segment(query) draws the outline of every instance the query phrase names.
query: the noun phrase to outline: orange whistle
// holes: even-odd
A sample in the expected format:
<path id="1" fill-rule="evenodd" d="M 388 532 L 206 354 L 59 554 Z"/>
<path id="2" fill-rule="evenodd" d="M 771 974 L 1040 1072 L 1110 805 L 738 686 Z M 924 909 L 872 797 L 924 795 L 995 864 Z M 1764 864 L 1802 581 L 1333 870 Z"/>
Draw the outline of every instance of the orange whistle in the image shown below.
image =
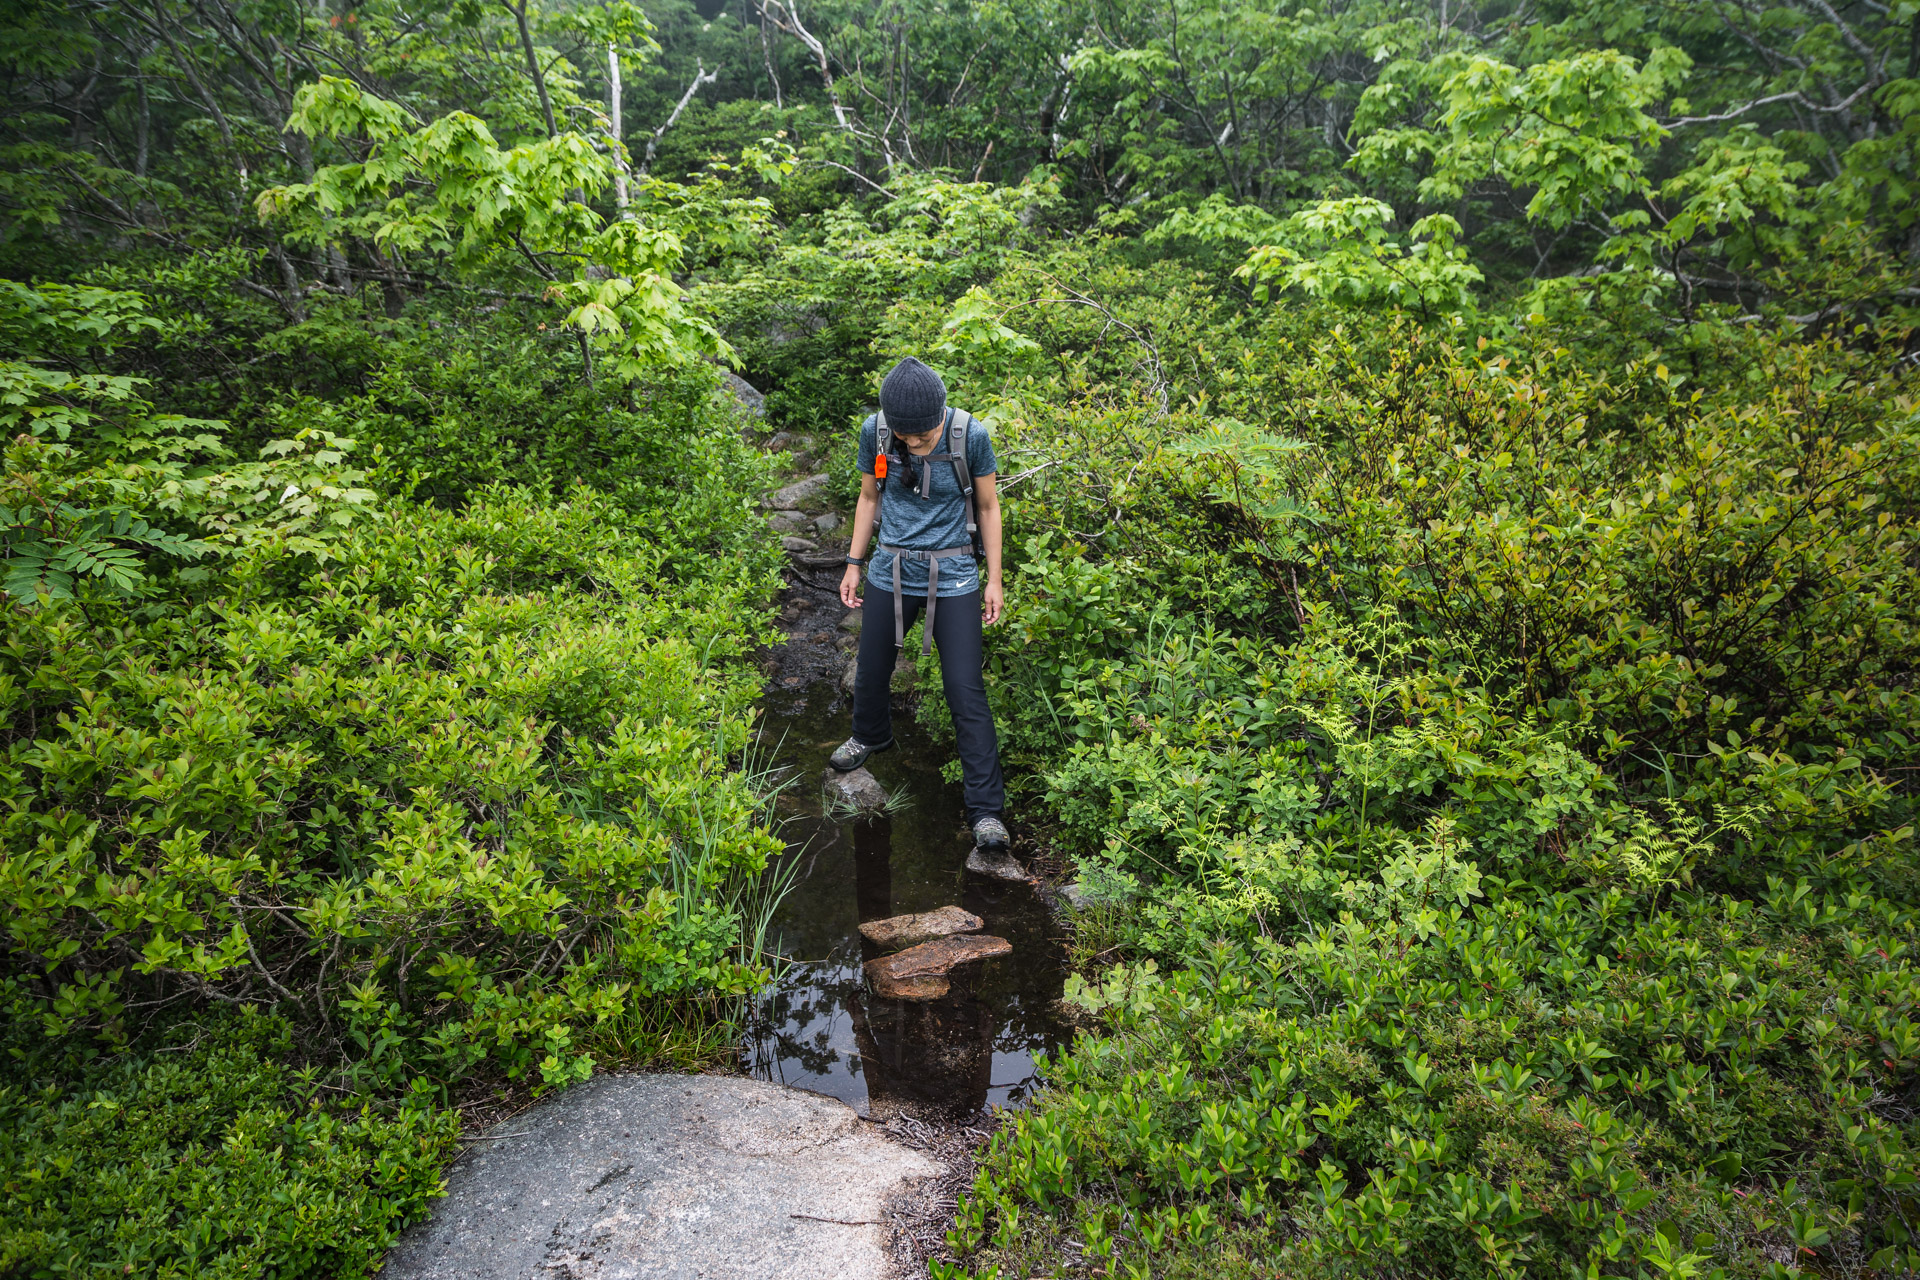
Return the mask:
<path id="1" fill-rule="evenodd" d="M 888 460 L 886 454 L 880 454 L 875 461 L 875 472 L 876 478 L 882 479 L 886 478 L 888 470 Z"/>

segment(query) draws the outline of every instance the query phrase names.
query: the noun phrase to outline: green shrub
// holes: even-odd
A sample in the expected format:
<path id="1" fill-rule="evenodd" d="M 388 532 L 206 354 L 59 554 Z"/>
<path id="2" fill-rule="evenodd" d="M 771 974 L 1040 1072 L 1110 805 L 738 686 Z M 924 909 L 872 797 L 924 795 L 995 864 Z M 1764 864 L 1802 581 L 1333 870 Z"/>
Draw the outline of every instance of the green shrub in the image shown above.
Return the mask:
<path id="1" fill-rule="evenodd" d="M 1150 963 L 1069 990 L 1078 1002 L 1103 1012 L 1111 1038 L 1084 1040 L 1051 1067 L 1045 1105 L 1001 1134 L 949 1242 L 1033 1275 L 1071 1233 L 1090 1246 L 1102 1234 L 1122 1275 L 1178 1274 L 1224 1247 L 1258 1258 L 1223 1274 L 1373 1274 L 1385 1266 L 1433 1276 L 1538 1273 L 1774 1275 L 1804 1248 L 1896 1268 L 1915 1266 L 1910 1201 L 1920 1170 L 1910 1114 L 1896 1105 L 1920 1064 L 1913 951 L 1920 942 L 1920 912 L 1860 893 L 1816 893 L 1806 881 L 1778 879 L 1762 901 L 1684 894 L 1662 909 L 1618 889 L 1541 893 L 1518 881 L 1486 881 L 1487 904 L 1434 911 L 1401 893 L 1376 921 L 1349 915 L 1284 943 L 1263 940 L 1189 949 L 1185 971 L 1163 977 Z"/>
<path id="2" fill-rule="evenodd" d="M 422 1216 L 441 1187 L 439 1171 L 453 1151 L 458 1117 L 415 1102 L 404 1106 L 336 1105 L 283 1061 L 292 1037 L 284 1019 L 245 1008 L 174 1025 L 144 1052 L 104 1056 L 73 1068 L 36 1037 L 13 1037 L 14 1062 L 0 1091 L 0 1276 L 23 1277 L 121 1273 L 148 1276 L 371 1275 L 404 1224 Z"/>
<path id="3" fill-rule="evenodd" d="M 136 1031 L 130 1009 L 183 988 L 282 1005 L 308 1035 L 342 1044 L 366 1084 L 401 1085 L 416 1071 L 452 1080 L 483 1059 L 557 1083 L 589 1067 L 572 1036 L 658 994 L 743 990 L 757 980 L 750 956 L 739 954 L 738 895 L 778 842 L 758 824 L 759 798 L 728 763 L 745 741 L 752 677 L 734 661 L 759 638 L 738 623 L 767 588 L 761 565 L 674 565 L 680 549 L 647 540 L 619 508 L 583 489 L 558 506 L 506 491 L 484 494 L 458 514 L 397 505 L 364 520 L 324 567 L 266 548 L 232 563 L 226 592 L 202 603 L 90 624 L 76 603 L 16 618 L 1 671 L 11 710 L 5 852 L 0 861 L 11 962 L 49 1036 L 88 1026 L 117 1039 Z"/>
<path id="4" fill-rule="evenodd" d="M 704 367 L 659 377 L 621 408 L 540 363 L 541 349 L 478 324 L 436 348 L 386 342 L 365 395 L 333 402 L 282 389 L 250 398 L 244 428 L 164 413 L 156 384 L 114 369 L 154 323 L 140 296 L 89 288 L 5 286 L 0 295 L 8 447 L 0 500 L 9 625 L 1 655 L 0 1034 L 13 1061 L 0 1101 L 0 1274 L 368 1275 L 403 1222 L 423 1214 L 460 1125 L 452 1105 L 582 1080 L 601 1056 L 630 1060 L 713 1050 L 743 994 L 766 980 L 757 943 L 769 904 L 758 874 L 779 842 L 763 823 L 762 794 L 740 766 L 757 679 L 743 657 L 762 641 L 779 559 L 751 502 L 765 471 Z M 311 325 L 353 328 L 350 309 L 333 307 Z"/>
<path id="5" fill-rule="evenodd" d="M 356 438 L 363 452 L 379 447 L 389 474 L 397 480 L 412 476 L 414 496 L 453 506 L 489 485 L 512 485 L 560 498 L 583 483 L 686 538 L 738 531 L 738 505 L 764 476 L 765 457 L 738 444 L 739 420 L 723 401 L 712 369 L 705 365 L 662 371 L 623 394 L 583 382 L 564 334 L 533 331 L 522 315 L 506 312 L 495 315 L 453 314 L 408 341 L 390 344 L 385 360 L 367 379 L 365 393 L 329 402 L 301 400 L 280 406 L 268 419 L 321 420 Z"/>
<path id="6" fill-rule="evenodd" d="M 988 644 L 1008 744 L 1098 903 L 1089 918 L 1114 969 L 1069 985 L 1101 1027 L 1048 1067 L 1049 1091 L 999 1139 L 948 1241 L 972 1275 L 1064 1274 L 1069 1256 L 1111 1275 L 1782 1275 L 1796 1261 L 1855 1274 L 1920 1266 L 1920 1132 L 1909 1104 L 1920 1070 L 1913 748 L 1920 644 L 1912 494 L 1920 485 L 1911 371 L 1886 354 L 1706 323 L 1612 367 L 1557 346 L 1550 327 L 1473 342 L 1387 324 L 1315 327 L 1323 312 L 1219 323 L 1169 372 L 1164 411 L 1083 376 L 1086 362 L 1116 358 L 1057 325 L 1042 370 L 1005 379 L 1002 453 L 1050 464 L 1011 505 L 1014 613 Z M 1120 288 L 1103 296 L 1138 329 L 1182 320 Z"/>

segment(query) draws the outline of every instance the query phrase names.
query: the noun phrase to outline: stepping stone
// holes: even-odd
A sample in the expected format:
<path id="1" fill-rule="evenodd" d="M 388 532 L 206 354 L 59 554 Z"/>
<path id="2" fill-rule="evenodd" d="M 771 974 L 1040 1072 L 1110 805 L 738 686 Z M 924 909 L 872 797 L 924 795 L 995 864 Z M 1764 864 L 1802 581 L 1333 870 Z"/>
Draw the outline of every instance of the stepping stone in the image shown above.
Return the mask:
<path id="1" fill-rule="evenodd" d="M 769 522 L 776 532 L 787 533 L 796 533 L 809 525 L 809 518 L 803 513 L 796 510 L 774 511 L 769 517 Z"/>
<path id="2" fill-rule="evenodd" d="M 802 508 L 820 496 L 831 480 L 827 473 L 818 473 L 777 490 L 764 499 L 764 506 L 770 509 L 779 510 Z"/>
<path id="3" fill-rule="evenodd" d="M 875 996 L 885 999 L 912 1000 L 932 1000 L 946 995 L 950 989 L 950 971 L 960 965 L 1011 954 L 1012 946 L 1006 939 L 982 935 L 948 937 L 920 944 L 898 953 L 868 962 L 863 969 Z"/>
<path id="4" fill-rule="evenodd" d="M 859 933 L 884 950 L 895 951 L 916 946 L 922 943 L 955 935 L 977 932 L 985 926 L 981 918 L 956 906 L 948 905 L 931 912 L 897 916 L 859 924 Z"/>
<path id="5" fill-rule="evenodd" d="M 1057 892 L 1059 898 L 1070 910 L 1079 911 L 1084 909 L 1091 903 L 1091 896 L 1077 881 L 1060 887 Z"/>
<path id="6" fill-rule="evenodd" d="M 808 552 L 818 550 L 818 544 L 808 539 L 795 535 L 787 535 L 780 540 L 784 549 L 789 552 Z"/>
<path id="7" fill-rule="evenodd" d="M 386 1258 L 381 1280 L 525 1280 L 530 1277 L 740 1280 L 879 1280 L 893 1273 L 885 1206 L 914 1183 L 945 1172 L 927 1156 L 894 1143 L 837 1100 L 751 1079 L 676 1075 L 602 1075 L 553 1096 L 499 1126 L 453 1167 L 430 1218 L 409 1228 Z"/>
<path id="8" fill-rule="evenodd" d="M 863 766 L 845 773 L 828 766 L 824 774 L 824 782 L 828 793 L 832 798 L 860 810 L 877 810 L 885 807 L 889 799 L 888 793 L 869 770 Z"/>
<path id="9" fill-rule="evenodd" d="M 814 527 L 822 534 L 830 533 L 839 527 L 842 522 L 841 516 L 834 513 L 826 513 L 815 518 L 812 522 Z"/>
<path id="10" fill-rule="evenodd" d="M 1030 879 L 1025 869 L 1010 853 L 1004 850 L 990 852 L 976 846 L 965 861 L 967 870 L 994 878 L 1011 881 L 1026 881 Z"/>

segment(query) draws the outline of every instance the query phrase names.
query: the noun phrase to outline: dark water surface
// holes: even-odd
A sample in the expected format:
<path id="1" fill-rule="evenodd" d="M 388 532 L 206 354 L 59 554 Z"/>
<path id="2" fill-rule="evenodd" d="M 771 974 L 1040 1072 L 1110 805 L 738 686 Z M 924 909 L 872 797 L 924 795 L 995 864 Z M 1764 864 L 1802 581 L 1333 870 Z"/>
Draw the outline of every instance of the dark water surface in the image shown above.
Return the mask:
<path id="1" fill-rule="evenodd" d="M 769 947 L 795 962 L 750 1020 L 745 1052 L 749 1071 L 757 1077 L 840 1098 L 861 1112 L 953 1115 L 1023 1102 L 1034 1085 L 1033 1054 L 1068 1043 L 1072 1034 L 1053 1011 L 1065 976 L 1064 959 L 1048 909 L 1032 887 L 971 874 L 963 867 L 972 842 L 963 820 L 960 786 L 942 781 L 940 767 L 952 750 L 935 748 L 907 711 L 895 709 L 896 748 L 873 758 L 869 768 L 890 792 L 908 797 L 908 808 L 887 816 L 833 822 L 824 819 L 820 779 L 830 752 L 849 732 L 845 704 L 834 700 L 828 684 L 813 684 L 801 702 L 767 706 L 761 726 L 764 744 L 797 778 L 780 799 L 788 861 L 798 860 L 797 877 L 770 930 Z M 1012 956 L 956 969 L 952 994 L 935 1002 L 876 1000 L 865 990 L 860 965 L 880 954 L 856 932 L 859 922 L 957 904 L 985 920 L 985 932 L 1012 942 Z"/>

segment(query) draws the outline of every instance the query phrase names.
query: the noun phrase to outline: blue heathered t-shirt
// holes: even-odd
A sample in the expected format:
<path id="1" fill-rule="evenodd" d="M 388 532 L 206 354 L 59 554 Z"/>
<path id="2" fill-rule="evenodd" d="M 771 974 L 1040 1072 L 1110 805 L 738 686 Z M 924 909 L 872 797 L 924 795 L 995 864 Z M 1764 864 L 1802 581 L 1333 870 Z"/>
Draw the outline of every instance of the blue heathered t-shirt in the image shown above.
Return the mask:
<path id="1" fill-rule="evenodd" d="M 950 460 L 929 463 L 929 498 L 919 497 L 921 460 L 901 461 L 902 448 L 896 446 L 881 496 L 878 532 L 866 578 L 869 585 L 892 593 L 895 556 L 877 549 L 879 543 L 916 550 L 937 550 L 969 546 L 966 504 Z M 941 560 L 938 594 L 941 598 L 970 594 L 980 588 L 978 568 L 970 555 Z M 967 433 L 969 469 L 974 477 L 997 474 L 997 462 L 987 428 L 976 418 Z M 861 426 L 859 467 L 863 474 L 873 475 L 877 448 L 876 418 L 870 415 Z M 902 566 L 902 592 L 924 596 L 928 581 L 928 562 L 909 560 Z M 933 449 L 937 454 L 946 450 L 947 438 L 943 435 Z"/>

